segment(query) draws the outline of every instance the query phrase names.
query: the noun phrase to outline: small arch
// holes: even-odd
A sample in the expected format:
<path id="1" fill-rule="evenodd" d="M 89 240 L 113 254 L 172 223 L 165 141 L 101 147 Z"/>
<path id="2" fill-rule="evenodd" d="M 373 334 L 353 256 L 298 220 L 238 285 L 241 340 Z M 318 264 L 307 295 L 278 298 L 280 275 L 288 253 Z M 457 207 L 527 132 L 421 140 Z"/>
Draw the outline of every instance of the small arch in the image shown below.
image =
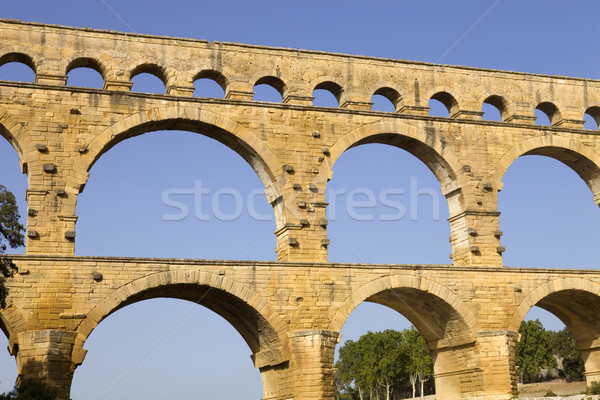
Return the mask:
<path id="1" fill-rule="evenodd" d="M 36 75 L 34 71 L 28 66 L 22 63 L 18 62 L 9 62 L 0 66 L 0 80 L 10 81 L 17 82 L 27 82 L 34 83 L 36 80 Z"/>
<path id="2" fill-rule="evenodd" d="M 67 85 L 74 86 L 96 88 L 102 89 L 104 85 L 105 75 L 105 70 L 97 60 L 87 57 L 81 57 L 70 62 L 66 69 L 67 81 Z"/>
<path id="3" fill-rule="evenodd" d="M 600 107 L 596 106 L 592 106 L 587 109 L 584 114 L 584 119 L 588 120 L 587 119 L 586 116 L 590 118 L 591 120 L 590 122 L 586 121 L 585 128 L 588 129 L 594 130 L 598 130 L 600 126 Z"/>
<path id="4" fill-rule="evenodd" d="M 279 78 L 274 76 L 264 76 L 257 80 L 254 86 L 255 88 L 260 85 L 265 85 L 269 86 L 277 91 L 282 99 L 286 96 L 287 91 L 287 87 L 285 83 Z"/>
<path id="5" fill-rule="evenodd" d="M 65 73 L 67 74 L 74 69 L 79 68 L 89 68 L 99 73 L 102 77 L 102 79 L 105 79 L 105 69 L 96 59 L 89 57 L 81 57 L 73 60 L 69 63 L 66 69 Z"/>
<path id="6" fill-rule="evenodd" d="M 35 73 L 37 73 L 37 68 L 34 62 L 32 57 L 27 54 L 18 52 L 10 52 L 0 56 L 0 66 L 8 63 L 15 62 L 24 64 L 30 68 Z"/>
<path id="7" fill-rule="evenodd" d="M 130 74 L 130 79 L 132 82 L 135 77 L 139 75 L 146 75 L 143 84 L 148 86 L 152 86 L 154 89 L 148 92 L 155 93 L 165 93 L 167 84 L 167 76 L 164 68 L 156 64 L 147 64 L 149 63 L 139 65 L 132 70 Z M 155 88 L 155 84 L 149 79 L 148 80 L 149 76 L 153 76 L 162 82 L 163 88 Z M 135 81 L 134 83 L 134 87 L 132 87 L 132 91 L 137 91 L 135 87 Z"/>
<path id="8" fill-rule="evenodd" d="M 542 102 L 536 106 L 536 110 L 538 110 L 536 122 L 537 125 L 551 126 L 555 124 L 560 121 L 562 117 L 557 106 L 550 102 Z M 543 116 L 539 114 L 539 112 L 543 113 L 547 117 L 547 121 Z"/>
<path id="9" fill-rule="evenodd" d="M 393 112 L 398 111 L 402 98 L 399 92 L 393 88 L 387 87 L 381 87 L 375 91 L 372 98 L 379 96 L 388 100 L 392 108 L 385 106 L 385 111 L 391 111 Z M 372 99 L 373 104 L 374 102 L 373 110 L 381 108 L 376 105 L 376 100 Z M 384 109 L 384 102 L 381 106 L 382 112 Z"/>
<path id="10" fill-rule="evenodd" d="M 36 78 L 36 67 L 34 61 L 28 54 L 13 52 L 11 53 L 7 53 L 0 57 L 0 79 L 23 82 L 35 82 Z"/>
<path id="11" fill-rule="evenodd" d="M 449 93 L 444 91 L 440 91 L 431 96 L 430 101 L 433 100 L 439 101 L 445 107 L 448 112 L 448 117 L 452 117 L 459 110 L 459 106 L 457 101 L 454 96 Z M 431 109 L 430 114 L 431 116 Z"/>
<path id="12" fill-rule="evenodd" d="M 206 69 L 208 70 L 203 70 L 194 76 L 193 81 L 194 85 L 195 83 L 201 80 L 211 81 L 215 83 L 222 89 L 223 93 L 220 97 L 224 97 L 228 87 L 229 83 L 226 77 L 221 73 L 215 70 Z M 219 97 L 217 96 L 201 96 L 205 93 L 200 93 L 198 94 L 194 93 L 194 95 L 199 95 L 202 97 Z M 214 93 L 215 91 L 211 89 L 207 90 L 208 93 Z"/>
<path id="13" fill-rule="evenodd" d="M 508 115 L 508 108 L 506 100 L 502 97 L 497 95 L 491 95 L 483 101 L 482 109 L 485 113 L 482 119 L 486 120 L 490 120 L 503 121 L 507 119 Z M 485 105 L 489 105 L 488 109 L 487 111 Z"/>
<path id="14" fill-rule="evenodd" d="M 316 106 L 340 107 L 340 101 L 343 91 L 342 87 L 338 84 L 332 81 L 325 81 L 316 85 L 313 91 L 313 95 L 315 99 L 312 104 Z M 335 101 L 328 100 L 323 96 L 320 95 L 325 93 L 322 92 L 327 92 L 332 95 Z"/>

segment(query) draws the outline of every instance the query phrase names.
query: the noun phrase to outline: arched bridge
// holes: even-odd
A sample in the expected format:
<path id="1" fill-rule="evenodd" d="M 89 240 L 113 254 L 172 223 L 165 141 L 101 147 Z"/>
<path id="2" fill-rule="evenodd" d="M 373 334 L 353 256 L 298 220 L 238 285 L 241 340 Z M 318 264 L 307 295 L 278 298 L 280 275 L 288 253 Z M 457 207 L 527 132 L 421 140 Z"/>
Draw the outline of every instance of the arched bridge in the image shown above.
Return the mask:
<path id="1" fill-rule="evenodd" d="M 584 356 L 588 381 L 600 380 L 600 273 L 593 271 L 502 268 L 502 248 L 497 201 L 504 173 L 516 158 L 529 154 L 550 156 L 573 168 L 591 189 L 590 201 L 600 202 L 600 142 L 595 131 L 583 129 L 584 113 L 600 121 L 600 82 L 587 80 L 306 51 L 112 32 L 0 20 L 0 64 L 16 61 L 26 64 L 36 73 L 35 83 L 0 81 L 0 133 L 16 149 L 29 182 L 26 255 L 12 257 L 20 272 L 10 280 L 10 301 L 1 314 L 1 327 L 9 338 L 9 350 L 16 356 L 20 378 L 42 378 L 68 399 L 73 371 L 85 358 L 84 342 L 95 327 L 111 313 L 134 302 L 157 297 L 181 298 L 206 306 L 228 320 L 247 342 L 262 376 L 265 399 L 333 399 L 333 355 L 341 327 L 354 308 L 365 301 L 383 304 L 405 315 L 423 335 L 433 356 L 438 399 L 482 398 L 509 399 L 516 394 L 514 351 L 519 323 L 535 304 L 557 315 L 572 332 Z M 113 146 L 126 139 L 155 130 L 187 130 L 214 138 L 234 150 L 254 168 L 275 211 L 278 262 L 249 262 L 93 257 L 74 257 L 78 195 L 84 190 L 92 165 Z M 426 164 L 438 179 L 449 206 L 453 266 L 327 264 L 326 187 L 336 161 L 346 149 L 368 143 L 382 143 L 403 148 Z M 105 81 L 102 90 L 66 86 L 66 74 L 78 66 L 96 69 Z M 165 94 L 131 93 L 131 78 L 140 73 L 152 73 L 165 83 Z M 225 90 L 224 99 L 193 97 L 195 79 L 211 78 Z M 253 87 L 258 84 L 269 84 L 281 94 L 281 104 L 253 101 Z M 314 89 L 330 90 L 340 104 L 336 109 L 312 105 Z M 384 96 L 394 105 L 396 112 L 371 111 L 371 98 L 375 93 Z M 448 117 L 428 116 L 428 100 L 437 99 L 448 108 Z M 484 102 L 497 108 L 503 121 L 481 120 Z M 534 125 L 536 108 L 549 116 L 550 126 Z"/>

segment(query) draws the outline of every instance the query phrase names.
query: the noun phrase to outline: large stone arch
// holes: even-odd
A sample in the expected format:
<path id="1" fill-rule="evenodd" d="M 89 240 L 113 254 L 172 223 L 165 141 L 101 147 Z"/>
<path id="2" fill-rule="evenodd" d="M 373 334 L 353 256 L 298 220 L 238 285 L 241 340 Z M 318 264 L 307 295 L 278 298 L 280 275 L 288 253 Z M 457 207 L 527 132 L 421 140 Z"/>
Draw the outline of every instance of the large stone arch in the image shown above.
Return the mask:
<path id="1" fill-rule="evenodd" d="M 14 305 L 9 303 L 7 307 L 0 311 L 0 329 L 6 336 L 9 340 L 9 351 L 12 353 L 13 342 L 16 340 L 16 334 L 19 332 L 26 331 L 28 328 L 27 323 L 22 314 L 20 310 L 15 307 Z"/>
<path id="2" fill-rule="evenodd" d="M 329 164 L 325 164 L 321 167 L 329 169 L 321 175 L 331 177 L 333 166 L 342 153 L 349 149 L 363 144 L 374 143 L 388 144 L 404 149 L 420 160 L 429 168 L 439 181 L 442 188 L 442 193 L 446 194 L 457 190 L 457 173 L 460 169 L 460 164 L 455 155 L 436 138 L 425 130 L 399 121 L 389 121 L 387 122 L 379 122 L 362 126 L 348 133 L 337 140 L 330 149 Z"/>
<path id="3" fill-rule="evenodd" d="M 516 331 L 530 309 L 534 306 L 542 308 L 553 314 L 563 322 L 574 338 L 576 347 L 581 352 L 585 367 L 586 380 L 588 384 L 600 380 L 600 316 L 598 312 L 600 308 L 600 284 L 582 277 L 563 277 L 548 281 L 539 285 L 529 292 L 516 309 L 509 324 L 509 329 Z"/>
<path id="4" fill-rule="evenodd" d="M 524 299 L 517 306 L 508 326 L 509 330 L 518 331 L 521 322 L 533 306 L 538 306 L 557 316 L 571 331 L 578 341 L 583 341 L 591 340 L 592 330 L 579 330 L 578 327 L 586 323 L 591 324 L 595 327 L 595 331 L 600 335 L 600 316 L 597 312 L 600 308 L 600 284 L 584 278 L 576 277 L 564 277 L 551 280 L 538 285 L 525 295 Z"/>
<path id="5" fill-rule="evenodd" d="M 545 135 L 525 140 L 514 146 L 507 152 L 502 157 L 497 163 L 492 173 L 492 181 L 495 187 L 502 188 L 502 184 L 501 180 L 508 169 L 517 158 L 524 155 L 541 155 L 553 158 L 563 163 L 575 171 L 586 183 L 593 193 L 595 202 L 600 205 L 600 155 L 595 151 L 577 140 L 554 135 Z"/>
<path id="6" fill-rule="evenodd" d="M 85 340 L 97 325 L 108 316 L 119 309 L 136 302 L 153 298 L 167 297 L 191 301 L 211 309 L 231 323 L 242 336 L 257 357 L 263 357 L 266 364 L 269 357 L 274 366 L 287 360 L 287 325 L 283 319 L 265 299 L 248 287 L 223 275 L 197 270 L 172 270 L 153 274 L 134 280 L 120 287 L 102 299 L 88 314 L 76 330 L 80 339 Z"/>
<path id="7" fill-rule="evenodd" d="M 329 326 L 331 331 L 339 331 L 351 312 L 360 304 L 365 301 L 377 303 L 391 308 L 405 316 L 416 328 L 424 338 L 433 360 L 436 391 L 441 399 L 467 398 L 484 389 L 484 381 L 477 343 L 478 324 L 473 312 L 456 294 L 446 287 L 419 274 L 391 276 L 382 277 L 369 282 L 356 289 L 338 308 Z M 461 377 L 467 377 L 473 383 L 467 388 L 461 384 Z"/>
<path id="8" fill-rule="evenodd" d="M 109 55 L 104 53 L 85 52 L 81 52 L 72 55 L 72 56 L 65 60 L 64 66 L 65 76 L 72 70 L 79 67 L 90 68 L 98 72 L 104 81 L 112 78 L 115 74 L 115 68 L 113 65 L 114 62 Z"/>
<path id="9" fill-rule="evenodd" d="M 265 298 L 251 288 L 221 274 L 195 270 L 184 269 L 155 273 L 132 281 L 120 287 L 102 299 L 88 314 L 76 329 L 76 340 L 73 359 L 81 363 L 87 351 L 82 347 L 91 333 L 106 317 L 125 306 L 141 301 L 153 298 L 175 298 L 190 301 L 206 307 L 218 314 L 229 322 L 244 339 L 253 353 L 252 357 L 255 367 L 260 369 L 265 397 L 291 390 L 291 381 L 288 375 L 289 358 L 288 333 L 288 326 L 286 322 Z"/>
<path id="10" fill-rule="evenodd" d="M 255 171 L 265 186 L 265 192 L 270 203 L 276 199 L 279 194 L 276 172 L 282 171 L 282 164 L 268 146 L 261 140 L 259 135 L 255 134 L 249 129 L 234 121 L 216 113 L 196 107 L 184 107 L 174 106 L 172 107 L 156 108 L 131 115 L 117 122 L 94 138 L 92 142 L 88 145 L 82 170 L 89 171 L 95 162 L 106 152 L 123 140 L 149 132 L 157 130 L 184 130 L 199 133 L 214 139 L 228 146 L 248 162 Z M 72 187 L 82 187 L 86 182 L 71 182 Z M 87 180 L 87 174 L 82 174 L 81 179 Z"/>
<path id="11" fill-rule="evenodd" d="M 24 126 L 15 117 L 4 110 L 0 109 L 0 135 L 10 143 L 17 153 L 21 162 L 22 170 L 24 169 L 22 165 L 26 162 L 23 158 L 24 153 L 21 144 L 18 139 L 18 138 L 25 130 Z"/>
<path id="12" fill-rule="evenodd" d="M 477 320 L 471 309 L 453 292 L 446 287 L 425 277 L 416 274 L 409 276 L 405 275 L 387 276 L 379 278 L 364 284 L 352 292 L 337 309 L 329 325 L 328 329 L 332 331 L 340 331 L 348 317 L 357 306 L 366 301 L 373 302 L 387 306 L 403 314 L 421 333 L 427 342 L 436 346 L 444 342 L 450 345 L 457 341 L 463 342 L 471 340 L 473 335 L 477 330 Z M 425 311 L 422 316 L 419 311 Z"/>

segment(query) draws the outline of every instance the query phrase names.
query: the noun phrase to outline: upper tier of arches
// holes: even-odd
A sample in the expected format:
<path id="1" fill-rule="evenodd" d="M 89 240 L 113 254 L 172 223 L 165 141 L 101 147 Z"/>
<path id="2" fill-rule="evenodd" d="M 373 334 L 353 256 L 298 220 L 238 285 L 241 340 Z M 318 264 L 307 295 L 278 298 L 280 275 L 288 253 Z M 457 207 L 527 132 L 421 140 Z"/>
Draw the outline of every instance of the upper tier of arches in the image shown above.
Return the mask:
<path id="1" fill-rule="evenodd" d="M 64 85 L 69 72 L 77 68 L 90 68 L 101 74 L 104 89 L 126 91 L 131 89 L 132 78 L 143 73 L 154 75 L 164 83 L 166 95 L 193 96 L 194 82 L 199 79 L 212 79 L 223 89 L 226 99 L 252 100 L 255 86 L 269 85 L 282 97 L 273 101 L 299 105 L 313 105 L 314 90 L 329 91 L 337 101 L 337 107 L 371 111 L 374 96 L 381 96 L 391 103 L 390 112 L 428 115 L 430 99 L 440 101 L 448 110 L 448 118 L 481 119 L 483 104 L 496 107 L 504 123 L 536 123 L 536 115 L 545 115 L 543 124 L 573 128 L 580 128 L 597 129 L 600 116 L 600 83 L 590 80 L 401 61 L 308 51 L 168 38 L 51 26 L 10 21 L 1 21 L 0 64 L 19 62 L 28 66 L 36 73 L 36 83 Z M 62 43 L 51 51 L 45 43 Z"/>
<path id="2" fill-rule="evenodd" d="M 439 101 L 447 110 L 447 118 L 482 117 L 481 107 L 485 104 L 495 107 L 502 118 L 500 122 L 510 123 L 527 121 L 534 122 L 538 119 L 535 115 L 536 110 L 544 114 L 549 122 L 540 124 L 555 126 L 569 124 L 573 127 L 583 128 L 585 120 L 593 121 L 593 129 L 598 129 L 600 121 L 600 101 L 583 105 L 581 109 L 574 111 L 570 104 L 562 104 L 560 100 L 548 101 L 531 101 L 525 109 L 521 98 L 500 94 L 485 95 L 490 92 L 485 88 L 480 89 L 481 93 L 469 93 L 474 98 L 466 99 L 459 88 L 449 88 L 435 87 L 426 92 L 423 98 L 415 100 L 423 106 L 407 105 L 407 100 L 421 94 L 403 87 L 403 82 L 387 82 L 375 83 L 359 89 L 362 93 L 356 94 L 357 89 L 332 76 L 322 76 L 310 82 L 308 88 L 293 88 L 294 80 L 270 73 L 270 71 L 251 77 L 250 85 L 244 90 L 238 90 L 240 77 L 225 75 L 224 71 L 210 68 L 201 69 L 192 73 L 186 72 L 187 79 L 182 80 L 178 71 L 160 63 L 142 62 L 118 67 L 126 72 L 118 83 L 110 78 L 117 66 L 111 66 L 111 60 L 93 55 L 81 54 L 67 60 L 57 81 L 66 85 L 66 76 L 73 70 L 79 68 L 89 68 L 99 73 L 104 83 L 103 88 L 111 90 L 130 90 L 133 78 L 141 74 L 150 74 L 159 79 L 164 85 L 166 94 L 179 95 L 191 95 L 194 91 L 194 83 L 199 79 L 210 79 L 222 88 L 226 98 L 252 100 L 255 86 L 266 85 L 272 87 L 281 97 L 282 103 L 294 103 L 299 97 L 304 105 L 312 105 L 314 90 L 324 90 L 330 92 L 337 102 L 337 108 L 356 108 L 368 110 L 372 105 L 373 96 L 382 96 L 390 102 L 396 113 L 427 114 L 429 110 L 428 101 L 433 100 Z M 38 74 L 40 58 L 24 52 L 6 52 L 0 56 L 0 66 L 13 62 L 21 63 L 32 69 L 36 75 L 36 82 L 46 82 Z M 567 119 L 561 109 L 570 109 L 570 119 Z M 355 92 L 354 96 L 349 96 L 348 92 Z M 349 97 L 360 98 L 354 101 Z M 417 81 L 412 84 L 418 86 Z"/>

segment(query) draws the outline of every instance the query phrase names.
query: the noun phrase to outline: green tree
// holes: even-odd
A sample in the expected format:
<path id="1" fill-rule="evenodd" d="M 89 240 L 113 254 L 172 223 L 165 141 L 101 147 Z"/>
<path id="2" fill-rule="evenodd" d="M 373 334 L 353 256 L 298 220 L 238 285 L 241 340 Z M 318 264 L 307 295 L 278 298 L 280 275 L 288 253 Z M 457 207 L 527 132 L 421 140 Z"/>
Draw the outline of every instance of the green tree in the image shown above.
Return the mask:
<path id="1" fill-rule="evenodd" d="M 530 383 L 534 378 L 540 374 L 541 369 L 550 369 L 557 366 L 557 362 L 552 347 L 554 332 L 545 330 L 542 324 L 539 320 L 522 321 L 519 331 L 521 338 L 516 347 L 516 353 L 515 358 L 518 369 L 517 371 L 521 378 L 521 382 L 526 383 Z"/>
<path id="2" fill-rule="evenodd" d="M 339 350 L 339 358 L 335 366 L 337 370 L 337 376 L 338 386 L 347 389 L 343 392 L 348 393 L 350 388 L 354 388 L 358 391 L 360 400 L 364 400 L 364 392 L 367 386 L 366 372 L 364 366 L 364 350 L 359 338 L 359 341 L 347 340 Z"/>
<path id="3" fill-rule="evenodd" d="M 409 375 L 410 380 L 412 387 L 412 393 L 413 399 L 416 395 L 416 382 L 419 381 L 420 385 L 420 390 L 421 396 L 423 396 L 425 382 L 428 381 L 433 374 L 433 363 L 430 355 L 425 346 L 425 342 L 423 338 L 413 325 L 410 328 L 403 331 L 407 347 L 408 358 L 408 362 L 406 366 L 406 371 Z"/>
<path id="4" fill-rule="evenodd" d="M 0 400 L 56 400 L 57 396 L 55 392 L 51 390 L 41 382 L 33 380 L 24 381 L 18 386 L 8 393 L 0 394 Z"/>
<path id="5" fill-rule="evenodd" d="M 339 358 L 336 364 L 338 379 L 338 385 L 345 394 L 350 394 L 353 388 L 357 391 L 361 400 L 368 394 L 369 399 L 374 397 L 378 399 L 382 392 L 387 400 L 390 398 L 394 383 L 402 372 L 402 367 L 406 359 L 404 351 L 402 333 L 392 330 L 386 330 L 382 332 L 370 332 L 360 337 L 358 341 L 346 341 L 339 351 Z"/>
<path id="6" fill-rule="evenodd" d="M 14 195 L 0 184 L 0 253 L 5 253 L 7 246 L 14 248 L 24 245 L 24 227 L 19 221 L 20 216 Z M 0 258 L 0 308 L 6 308 L 6 298 L 8 294 L 8 290 L 5 285 L 6 279 L 11 276 L 16 267 L 9 258 Z"/>
<path id="7" fill-rule="evenodd" d="M 339 356 L 336 366 L 337 370 L 336 385 L 338 399 L 351 399 L 356 395 L 360 400 L 385 397 L 385 400 L 390 400 L 393 393 L 399 393 L 408 389 L 407 385 L 409 373 L 414 374 L 413 393 L 414 398 L 417 379 L 421 384 L 421 393 L 424 393 L 424 384 L 432 374 L 432 361 L 425 347 L 425 342 L 414 327 L 400 332 L 393 330 L 388 330 L 381 332 L 370 332 L 360 337 L 358 341 L 346 341 L 339 351 Z"/>
<path id="8" fill-rule="evenodd" d="M 565 327 L 560 331 L 556 332 L 553 337 L 552 346 L 554 354 L 562 361 L 562 371 L 564 372 L 564 376 L 570 381 L 581 381 L 585 379 L 585 366 L 580 352 L 575 347 L 575 340 L 568 329 Z"/>
<path id="9" fill-rule="evenodd" d="M 394 382 L 396 382 L 402 373 L 403 367 L 408 360 L 403 333 L 393 330 L 384 330 L 386 331 L 374 333 L 372 336 L 373 343 L 372 350 L 373 363 L 375 380 L 377 385 L 384 388 L 386 400 L 390 400 L 390 396 Z"/>

